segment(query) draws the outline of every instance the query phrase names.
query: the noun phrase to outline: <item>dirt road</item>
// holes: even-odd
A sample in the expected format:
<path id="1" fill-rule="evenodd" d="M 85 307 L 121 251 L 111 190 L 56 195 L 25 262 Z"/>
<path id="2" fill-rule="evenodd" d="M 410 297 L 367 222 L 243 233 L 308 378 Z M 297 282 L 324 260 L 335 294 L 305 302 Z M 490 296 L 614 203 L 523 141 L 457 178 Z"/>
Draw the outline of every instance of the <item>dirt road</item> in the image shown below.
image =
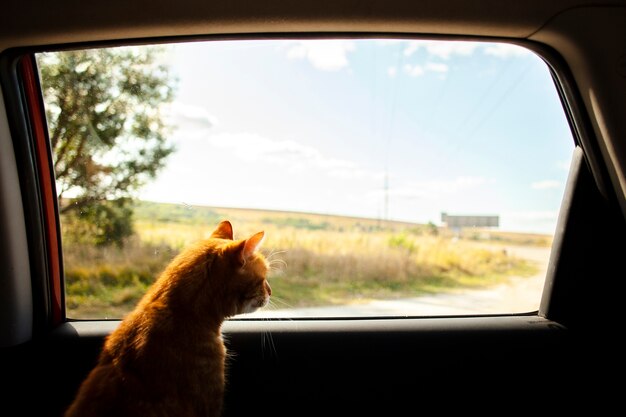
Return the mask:
<path id="1" fill-rule="evenodd" d="M 485 289 L 471 290 L 394 300 L 379 300 L 343 306 L 318 307 L 280 310 L 264 309 L 255 313 L 239 317 L 324 317 L 385 316 L 427 316 L 514 313 L 521 313 L 534 311 L 538 309 L 540 303 L 550 252 L 550 248 L 545 248 L 514 246 L 509 246 L 505 249 L 511 254 L 536 263 L 539 268 L 538 273 L 531 277 L 511 277 L 506 283 Z"/>

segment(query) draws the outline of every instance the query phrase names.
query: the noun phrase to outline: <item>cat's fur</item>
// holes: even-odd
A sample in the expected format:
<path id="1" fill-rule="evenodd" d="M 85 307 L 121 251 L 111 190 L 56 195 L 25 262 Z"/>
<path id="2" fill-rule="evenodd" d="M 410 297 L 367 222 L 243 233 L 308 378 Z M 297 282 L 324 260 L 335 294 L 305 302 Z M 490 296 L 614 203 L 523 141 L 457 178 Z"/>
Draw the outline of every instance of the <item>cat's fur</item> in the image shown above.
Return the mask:
<path id="1" fill-rule="evenodd" d="M 107 338 L 97 364 L 82 384 L 74 400 L 64 417 L 111 416 L 153 417 L 158 416 L 217 416 L 221 414 L 225 384 L 226 351 L 221 334 L 221 327 L 225 319 L 236 314 L 252 312 L 268 303 L 272 291 L 265 278 L 269 268 L 267 259 L 257 250 L 264 235 L 262 231 L 246 239 L 233 240 L 232 224 L 223 220 L 209 238 L 183 251 L 168 266 L 135 308 Z"/>

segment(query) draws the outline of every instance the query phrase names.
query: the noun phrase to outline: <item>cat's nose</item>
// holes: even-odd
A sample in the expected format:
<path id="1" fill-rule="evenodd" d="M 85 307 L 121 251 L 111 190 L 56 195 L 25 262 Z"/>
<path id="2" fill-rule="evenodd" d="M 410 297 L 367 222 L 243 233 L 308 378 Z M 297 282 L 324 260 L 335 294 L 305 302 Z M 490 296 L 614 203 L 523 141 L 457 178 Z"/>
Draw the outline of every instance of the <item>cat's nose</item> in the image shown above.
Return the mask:
<path id="1" fill-rule="evenodd" d="M 267 290 L 268 295 L 271 295 L 272 293 L 271 288 L 269 284 L 270 283 L 265 282 L 266 292 Z"/>

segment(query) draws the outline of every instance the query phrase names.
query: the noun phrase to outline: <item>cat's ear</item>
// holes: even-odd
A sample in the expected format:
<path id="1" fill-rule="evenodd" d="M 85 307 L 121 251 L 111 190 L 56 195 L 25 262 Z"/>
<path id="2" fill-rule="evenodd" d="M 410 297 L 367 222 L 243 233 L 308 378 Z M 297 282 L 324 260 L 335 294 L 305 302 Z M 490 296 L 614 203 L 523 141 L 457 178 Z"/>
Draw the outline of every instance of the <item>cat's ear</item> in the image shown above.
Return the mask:
<path id="1" fill-rule="evenodd" d="M 233 231 L 231 223 L 227 220 L 225 220 L 220 222 L 216 229 L 215 229 L 211 235 L 211 237 L 218 238 L 233 240 Z"/>
<path id="2" fill-rule="evenodd" d="M 247 261 L 254 253 L 260 246 L 264 238 L 264 232 L 262 231 L 255 234 L 247 239 L 239 246 L 238 251 L 238 257 L 241 264 L 244 265 Z"/>

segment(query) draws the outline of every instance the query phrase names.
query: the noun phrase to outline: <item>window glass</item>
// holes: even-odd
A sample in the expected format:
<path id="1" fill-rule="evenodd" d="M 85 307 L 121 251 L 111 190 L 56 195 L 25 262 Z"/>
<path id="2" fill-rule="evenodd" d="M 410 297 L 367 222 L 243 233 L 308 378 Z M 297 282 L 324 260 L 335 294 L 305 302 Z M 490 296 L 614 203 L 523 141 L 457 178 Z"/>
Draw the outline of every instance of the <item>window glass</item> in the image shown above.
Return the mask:
<path id="1" fill-rule="evenodd" d="M 118 318 L 129 312 L 171 258 L 190 242 L 207 237 L 221 219 L 231 220 L 236 239 L 264 229 L 266 236 L 262 250 L 271 259 L 271 305 L 246 317 L 344 317 L 462 315 L 530 312 L 538 309 L 557 218 L 574 144 L 550 71 L 543 60 L 523 47 L 500 43 L 394 39 L 284 40 L 214 41 L 37 53 L 50 137 L 61 220 L 67 317 L 72 318 Z"/>

